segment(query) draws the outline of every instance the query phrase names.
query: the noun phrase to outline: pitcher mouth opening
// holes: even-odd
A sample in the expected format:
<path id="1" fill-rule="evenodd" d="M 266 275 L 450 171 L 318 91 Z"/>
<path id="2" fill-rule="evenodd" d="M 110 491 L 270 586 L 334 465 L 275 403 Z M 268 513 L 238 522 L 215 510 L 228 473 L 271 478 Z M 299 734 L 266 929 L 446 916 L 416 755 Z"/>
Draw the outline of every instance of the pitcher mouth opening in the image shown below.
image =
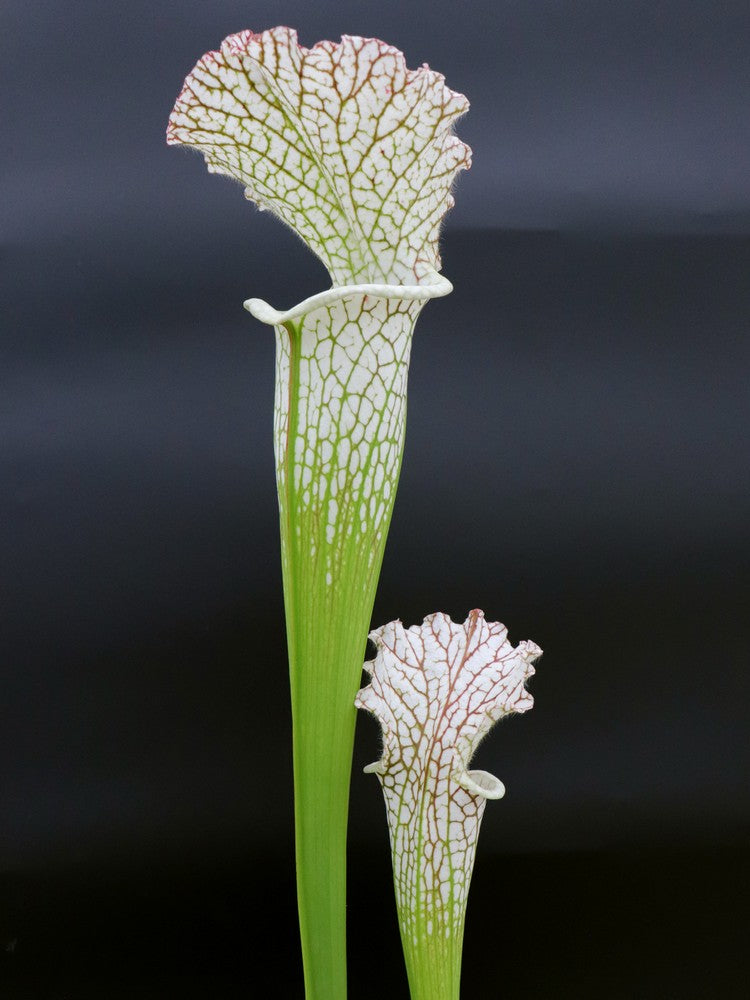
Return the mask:
<path id="1" fill-rule="evenodd" d="M 305 299 L 288 310 L 282 311 L 277 310 L 264 300 L 259 298 L 249 298 L 243 304 L 244 308 L 260 321 L 273 326 L 280 325 L 296 320 L 315 309 L 329 305 L 334 302 L 348 297 L 357 295 L 385 299 L 399 299 L 407 301 L 423 301 L 448 295 L 453 289 L 451 281 L 435 271 L 430 280 L 420 284 L 401 285 L 379 284 L 375 283 L 335 286 Z"/>
<path id="2" fill-rule="evenodd" d="M 478 770 L 465 771 L 459 779 L 459 784 L 466 790 L 485 799 L 499 799 L 505 796 L 505 787 L 502 781 L 486 771 Z"/>

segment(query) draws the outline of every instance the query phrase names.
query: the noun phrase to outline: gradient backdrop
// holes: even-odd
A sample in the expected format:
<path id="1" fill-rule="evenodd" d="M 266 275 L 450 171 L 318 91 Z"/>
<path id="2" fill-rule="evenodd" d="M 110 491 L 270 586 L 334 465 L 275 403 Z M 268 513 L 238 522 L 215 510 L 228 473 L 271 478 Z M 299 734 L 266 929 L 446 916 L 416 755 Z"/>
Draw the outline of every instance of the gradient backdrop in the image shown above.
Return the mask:
<path id="1" fill-rule="evenodd" d="M 438 608 L 461 620 L 473 606 L 546 649 L 533 684 L 535 710 L 501 725 L 482 747 L 477 762 L 507 783 L 506 799 L 487 808 L 468 916 L 464 995 L 469 1000 L 556 998 L 627 1000 L 746 998 L 750 827 L 748 723 L 750 182 L 750 9 L 741 0 L 416 2 L 4 2 L 0 15 L 2 157 L 0 401 L 0 645 L 0 996 L 7 1000 L 171 1000 L 177 998 L 302 997 L 293 887 L 290 736 L 272 449 L 273 336 L 240 306 L 252 294 L 284 307 L 324 287 L 325 272 L 290 232 L 246 203 L 238 186 L 207 174 L 199 157 L 164 146 L 165 122 L 183 79 L 200 55 L 234 30 L 292 24 L 305 45 L 346 32 L 379 36 L 403 49 L 411 67 L 428 61 L 473 102 L 459 133 L 475 150 L 444 235 L 443 265 L 455 294 L 426 307 L 415 334 L 406 458 L 373 624 L 400 617 L 409 625 Z M 385 816 L 378 784 L 360 768 L 378 755 L 377 725 L 360 719 L 351 812 L 351 999 L 407 997 L 391 890 Z"/>

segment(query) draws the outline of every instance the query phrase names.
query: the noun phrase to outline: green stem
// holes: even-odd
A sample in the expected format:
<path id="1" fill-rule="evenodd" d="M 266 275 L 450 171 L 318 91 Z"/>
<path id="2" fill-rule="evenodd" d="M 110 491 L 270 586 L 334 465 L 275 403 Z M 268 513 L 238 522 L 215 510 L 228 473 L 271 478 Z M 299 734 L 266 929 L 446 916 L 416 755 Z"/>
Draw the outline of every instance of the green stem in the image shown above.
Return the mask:
<path id="1" fill-rule="evenodd" d="M 416 942 L 403 926 L 401 936 L 409 984 L 411 1000 L 459 1000 L 463 941 L 463 919 L 458 927 L 453 926 L 452 921 L 447 920 L 444 927 L 441 922 L 441 914 L 438 909 L 431 914 L 432 931 L 427 935 L 423 920 L 418 920 L 419 936 Z"/>
<path id="2" fill-rule="evenodd" d="M 346 997 L 346 846 L 348 799 L 355 717 L 352 703 L 357 681 L 352 678 L 352 664 L 364 660 L 363 638 L 368 626 L 350 630 L 355 635 L 338 633 L 333 651 L 333 628 L 327 636 L 323 628 L 306 630 L 303 612 L 290 621 L 290 670 L 292 689 L 298 907 L 307 1000 L 336 1000 Z"/>

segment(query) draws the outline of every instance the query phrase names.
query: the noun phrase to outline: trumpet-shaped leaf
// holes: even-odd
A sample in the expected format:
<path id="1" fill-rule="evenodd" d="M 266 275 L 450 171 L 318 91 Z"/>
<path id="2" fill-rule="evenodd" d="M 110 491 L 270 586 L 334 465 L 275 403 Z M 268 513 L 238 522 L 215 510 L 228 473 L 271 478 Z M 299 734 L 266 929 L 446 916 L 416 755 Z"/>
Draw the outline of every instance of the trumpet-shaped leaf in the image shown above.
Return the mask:
<path id="1" fill-rule="evenodd" d="M 526 640 L 513 648 L 503 625 L 486 622 L 481 611 L 474 610 L 461 625 L 440 612 L 426 617 L 422 625 L 405 629 L 399 620 L 370 632 L 377 649 L 375 659 L 364 664 L 372 682 L 358 693 L 355 705 L 374 714 L 383 728 L 383 757 L 366 769 L 380 778 L 386 800 L 400 928 L 413 1000 L 454 1000 L 458 997 L 464 918 L 478 834 L 486 800 L 501 797 L 506 789 L 498 779 L 484 771 L 470 770 L 468 765 L 479 742 L 497 720 L 513 712 L 526 712 L 534 703 L 524 684 L 534 672 L 533 661 L 542 654 L 538 646 Z"/>
<path id="2" fill-rule="evenodd" d="M 277 347 L 274 431 L 293 715 L 297 880 L 307 1000 L 342 1000 L 346 993 L 345 942 L 345 840 L 355 714 L 353 706 L 403 453 L 407 378 L 413 326 L 426 300 L 449 293 L 451 284 L 439 274 L 438 234 L 457 172 L 470 164 L 470 150 L 453 135 L 452 126 L 469 105 L 426 66 L 411 72 L 398 50 L 378 40 L 344 36 L 340 43 L 320 42 L 309 50 L 299 45 L 295 31 L 281 27 L 257 34 L 247 31 L 228 37 L 218 50 L 202 57 L 186 80 L 169 120 L 167 142 L 199 149 L 211 171 L 228 175 L 245 185 L 246 196 L 290 225 L 328 268 L 333 287 L 283 312 L 254 297 L 244 304 L 254 316 L 275 327 Z"/>

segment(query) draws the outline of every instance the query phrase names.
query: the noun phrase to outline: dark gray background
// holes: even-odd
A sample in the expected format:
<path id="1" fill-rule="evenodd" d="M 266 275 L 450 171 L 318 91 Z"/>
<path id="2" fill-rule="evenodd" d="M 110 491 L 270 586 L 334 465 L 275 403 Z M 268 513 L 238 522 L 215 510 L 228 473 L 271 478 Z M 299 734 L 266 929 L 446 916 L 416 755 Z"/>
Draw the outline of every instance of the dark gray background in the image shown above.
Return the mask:
<path id="1" fill-rule="evenodd" d="M 292 24 L 304 45 L 350 33 L 377 35 L 402 48 L 411 67 L 427 61 L 473 102 L 458 131 L 475 151 L 444 234 L 443 264 L 456 292 L 425 309 L 415 335 L 406 459 L 373 624 L 399 617 L 409 624 L 440 608 L 460 620 L 474 606 L 543 646 L 532 713 L 506 722 L 483 745 L 477 762 L 504 780 L 509 794 L 486 813 L 467 928 L 466 997 L 744 997 L 750 815 L 748 729 L 748 317 L 750 313 L 750 12 L 743 2 L 250 3 L 12 3 L 0 10 L 2 105 L 0 492 L 2 695 L 0 702 L 0 995 L 17 1000 L 242 995 L 301 996 L 294 921 L 289 726 L 271 435 L 273 336 L 240 308 L 250 294 L 285 307 L 325 286 L 325 272 L 290 232 L 246 203 L 239 187 L 207 175 L 199 157 L 164 146 L 164 126 L 183 79 L 201 54 L 234 30 Z M 358 731 L 352 806 L 352 997 L 406 996 L 390 892 L 385 819 L 377 784 L 359 772 L 379 751 L 375 724 L 363 718 Z M 250 939 L 246 925 L 260 906 L 266 925 Z M 378 976 L 370 972 L 372 939 L 378 943 Z"/>

